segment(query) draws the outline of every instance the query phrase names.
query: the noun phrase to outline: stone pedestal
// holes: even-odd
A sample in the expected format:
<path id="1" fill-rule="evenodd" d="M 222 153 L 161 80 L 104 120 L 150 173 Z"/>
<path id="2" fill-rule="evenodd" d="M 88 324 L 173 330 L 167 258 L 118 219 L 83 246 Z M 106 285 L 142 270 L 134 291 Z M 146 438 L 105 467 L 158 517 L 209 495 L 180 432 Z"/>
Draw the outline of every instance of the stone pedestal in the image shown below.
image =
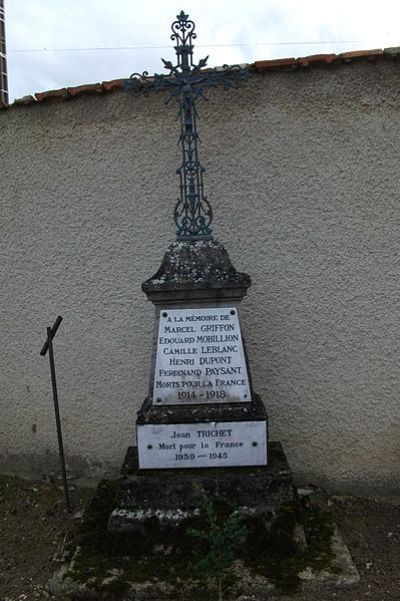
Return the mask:
<path id="1" fill-rule="evenodd" d="M 210 499 L 226 516 L 235 510 L 241 513 L 251 532 L 255 530 L 262 536 L 260 529 L 267 535 L 276 520 L 281 514 L 282 508 L 293 503 L 295 496 L 292 475 L 280 443 L 269 443 L 269 466 L 178 470 L 174 469 L 156 470 L 139 470 L 138 465 L 137 447 L 132 447 L 128 449 L 117 485 L 116 506 L 110 516 L 108 530 L 108 548 L 117 553 L 133 552 L 138 554 L 152 552 L 156 549 L 160 550 L 160 545 L 172 550 L 180 545 L 187 535 L 188 527 L 198 527 L 202 520 L 201 510 L 205 497 Z"/>
<path id="2" fill-rule="evenodd" d="M 253 391 L 241 330 L 238 307 L 251 283 L 249 276 L 235 270 L 223 245 L 212 239 L 176 242 L 170 246 L 157 273 L 143 284 L 142 289 L 156 308 L 152 366 L 148 397 L 139 413 L 137 424 L 137 435 L 139 455 L 139 469 L 190 468 L 267 465 L 267 417 L 263 404 Z"/>
<path id="3" fill-rule="evenodd" d="M 199 518 L 204 497 L 225 506 L 228 513 L 238 509 L 268 529 L 281 506 L 293 500 L 293 486 L 291 474 L 281 448 L 277 445 L 268 445 L 268 423 L 266 411 L 261 399 L 254 392 L 240 325 L 239 306 L 251 283 L 249 276 L 235 270 L 224 247 L 214 239 L 176 242 L 170 245 L 156 274 L 142 285 L 142 289 L 155 307 L 155 317 L 152 362 L 148 396 L 139 411 L 136 425 L 137 447 L 129 449 L 118 485 L 115 508 L 110 517 L 108 528 L 111 547 L 150 548 L 158 544 L 179 544 L 179 539 Z"/>

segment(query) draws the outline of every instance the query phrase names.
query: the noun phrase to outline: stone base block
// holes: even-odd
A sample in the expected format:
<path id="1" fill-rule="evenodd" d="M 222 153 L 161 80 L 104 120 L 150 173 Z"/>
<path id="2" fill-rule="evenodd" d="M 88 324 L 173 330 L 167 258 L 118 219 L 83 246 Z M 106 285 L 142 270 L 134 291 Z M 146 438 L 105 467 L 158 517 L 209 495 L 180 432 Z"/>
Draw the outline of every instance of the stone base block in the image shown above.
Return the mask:
<path id="1" fill-rule="evenodd" d="M 322 490 L 299 491 L 293 503 L 282 505 L 279 518 L 266 535 L 259 523 L 249 536 L 247 545 L 240 545 L 234 549 L 234 559 L 224 576 L 224 599 L 281 599 L 282 593 L 290 594 L 290 599 L 330 599 L 336 597 L 356 599 L 357 594 L 335 592 L 336 587 L 350 586 L 359 582 L 360 578 L 349 552 L 333 520 L 327 499 Z M 216 579 L 194 570 L 195 554 L 201 550 L 201 540 L 188 535 L 179 539 L 173 549 L 169 543 L 154 544 L 155 534 L 147 525 L 153 546 L 148 553 L 141 553 L 139 548 L 128 554 L 121 545 L 121 553 L 111 553 L 104 545 L 106 521 L 112 506 L 114 483 L 102 482 L 82 517 L 77 530 L 76 549 L 71 562 L 63 566 L 47 585 L 49 593 L 62 601 L 66 599 L 108 601 L 118 597 L 138 601 L 173 599 L 177 601 L 216 599 L 218 595 Z M 128 539 L 133 540 L 132 532 L 127 530 Z M 300 537 L 300 526 L 303 533 Z"/>
<path id="2" fill-rule="evenodd" d="M 164 545 L 169 548 L 179 545 L 190 527 L 195 528 L 201 527 L 202 511 L 205 498 L 210 499 L 221 514 L 227 515 L 236 510 L 243 514 L 243 519 L 249 526 L 248 530 L 263 528 L 268 533 L 283 506 L 294 503 L 295 493 L 292 474 L 281 446 L 279 442 L 271 442 L 269 446 L 269 466 L 225 468 L 170 470 L 138 470 L 137 448 L 131 446 L 128 450 L 117 485 L 115 508 L 110 515 L 108 525 L 108 538 L 110 547 L 115 550 L 142 553 Z"/>

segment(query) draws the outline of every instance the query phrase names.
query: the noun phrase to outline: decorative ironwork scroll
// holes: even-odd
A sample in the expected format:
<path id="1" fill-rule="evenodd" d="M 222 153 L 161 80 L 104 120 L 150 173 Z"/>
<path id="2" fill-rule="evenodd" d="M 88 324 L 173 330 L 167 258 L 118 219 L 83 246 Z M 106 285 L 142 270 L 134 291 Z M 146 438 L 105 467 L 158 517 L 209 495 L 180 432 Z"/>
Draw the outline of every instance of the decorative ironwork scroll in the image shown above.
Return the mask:
<path id="1" fill-rule="evenodd" d="M 177 240 L 188 240 L 210 238 L 212 231 L 210 227 L 213 216 L 212 208 L 204 194 L 203 175 L 205 168 L 201 165 L 198 154 L 198 143 L 196 99 L 200 97 L 207 101 L 204 88 L 210 86 L 222 86 L 226 88 L 236 86 L 251 75 L 249 70 L 238 65 L 231 66 L 225 65 L 221 68 L 206 68 L 208 56 L 195 64 L 193 60 L 193 41 L 196 37 L 194 21 L 189 20 L 188 15 L 181 11 L 171 26 L 172 32 L 171 38 L 175 43 L 177 64 L 161 59 L 169 74 L 156 74 L 150 77 L 146 71 L 141 74 L 134 72 L 126 82 L 125 89 L 137 95 L 152 89 L 156 91 L 168 90 L 170 94 L 165 103 L 175 98 L 179 107 L 178 115 L 181 125 L 180 142 L 182 150 L 182 162 L 177 170 L 180 180 L 180 196 L 174 209 L 174 220 L 177 227 Z"/>

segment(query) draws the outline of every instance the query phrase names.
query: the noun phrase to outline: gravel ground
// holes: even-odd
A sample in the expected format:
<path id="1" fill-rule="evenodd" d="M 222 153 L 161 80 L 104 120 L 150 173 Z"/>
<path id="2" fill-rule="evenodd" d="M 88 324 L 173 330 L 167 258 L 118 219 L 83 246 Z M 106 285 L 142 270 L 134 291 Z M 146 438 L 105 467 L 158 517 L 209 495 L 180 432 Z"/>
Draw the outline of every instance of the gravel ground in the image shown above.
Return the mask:
<path id="1" fill-rule="evenodd" d="M 349 549 L 361 577 L 360 583 L 351 587 L 333 590 L 322 587 L 309 593 L 297 594 L 290 598 L 300 601 L 324 601 L 333 600 L 360 601 L 365 598 L 374 601 L 394 600 L 400 601 L 400 499 L 370 499 L 351 497 L 333 497 L 330 502 L 332 511 L 337 525 Z"/>
<path id="2" fill-rule="evenodd" d="M 62 491 L 59 482 L 33 482 L 0 476 L 0 601 L 40 601 L 54 598 L 44 588 L 50 577 L 64 562 L 74 517 L 65 513 L 63 506 Z M 349 549 L 361 576 L 361 582 L 350 588 L 334 589 L 321 587 L 295 594 L 290 597 L 281 597 L 282 601 L 289 599 L 304 601 L 346 600 L 357 601 L 368 599 L 375 601 L 393 600 L 400 601 L 400 499 L 369 499 L 350 497 L 332 497 L 330 503 L 336 522 Z M 79 513 L 94 491 L 87 489 L 76 489 L 71 492 L 75 514 Z M 248 597 L 245 601 L 259 601 L 254 597 Z"/>

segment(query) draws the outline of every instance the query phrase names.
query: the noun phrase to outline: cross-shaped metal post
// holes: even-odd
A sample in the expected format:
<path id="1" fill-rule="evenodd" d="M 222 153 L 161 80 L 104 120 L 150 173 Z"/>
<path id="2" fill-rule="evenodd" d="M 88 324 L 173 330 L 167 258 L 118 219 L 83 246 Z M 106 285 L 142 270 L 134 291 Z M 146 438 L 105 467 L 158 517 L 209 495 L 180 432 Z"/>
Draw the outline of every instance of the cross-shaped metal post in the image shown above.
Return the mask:
<path id="1" fill-rule="evenodd" d="M 68 488 L 62 435 L 58 396 L 55 370 L 53 346 L 53 339 L 62 321 L 62 317 L 58 316 L 52 327 L 47 327 L 47 338 L 40 352 L 40 353 L 44 357 L 48 350 L 49 356 L 51 376 L 53 396 L 54 407 L 56 423 L 58 441 L 60 461 L 62 478 L 64 491 L 65 503 L 67 511 L 71 513 L 71 507 Z"/>
<path id="2" fill-rule="evenodd" d="M 238 65 L 231 66 L 225 65 L 220 69 L 205 69 L 208 57 L 201 59 L 197 65 L 193 62 L 193 41 L 196 37 L 194 22 L 188 19 L 188 15 L 181 11 L 171 26 L 173 33 L 170 38 L 176 43 L 175 48 L 177 59 L 176 65 L 162 59 L 165 68 L 169 70 L 169 75 L 154 74 L 151 78 L 146 71 L 141 74 L 133 73 L 125 86 L 127 90 L 137 94 L 153 89 L 157 91 L 169 89 L 170 95 L 166 102 L 176 97 L 179 107 L 178 117 L 181 123 L 181 131 L 179 139 L 182 149 L 182 163 L 177 170 L 180 180 L 180 196 L 174 209 L 174 220 L 177 227 L 177 240 L 191 240 L 211 238 L 212 207 L 204 194 L 203 178 L 204 168 L 199 161 L 198 152 L 197 114 L 195 102 L 199 96 L 206 100 L 203 87 L 221 85 L 225 88 L 233 87 L 250 76 L 249 70 Z"/>

